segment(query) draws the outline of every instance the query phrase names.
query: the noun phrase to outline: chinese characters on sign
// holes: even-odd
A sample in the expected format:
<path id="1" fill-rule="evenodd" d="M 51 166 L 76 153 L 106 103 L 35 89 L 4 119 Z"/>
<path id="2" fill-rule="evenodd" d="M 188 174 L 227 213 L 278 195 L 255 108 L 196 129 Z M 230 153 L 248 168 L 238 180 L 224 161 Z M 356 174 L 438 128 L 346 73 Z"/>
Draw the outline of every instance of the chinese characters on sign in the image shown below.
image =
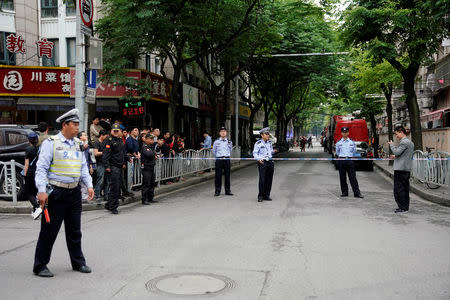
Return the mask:
<path id="1" fill-rule="evenodd" d="M 17 35 L 11 34 L 6 38 L 6 46 L 7 50 L 13 53 L 20 53 L 24 54 L 26 53 L 26 49 L 24 47 L 25 41 L 21 35 Z"/>
<path id="2" fill-rule="evenodd" d="M 16 66 L 14 67 L 0 66 L 0 80 L 3 84 L 0 87 L 0 96 L 3 95 L 31 96 L 70 97 L 70 77 L 69 68 L 62 68 L 22 67 Z"/>
<path id="3" fill-rule="evenodd" d="M 144 102 L 142 101 L 125 101 L 123 102 L 122 103 L 123 107 L 121 111 L 122 111 L 122 116 L 131 117 L 136 117 L 145 115 Z"/>
<path id="4" fill-rule="evenodd" d="M 42 38 L 42 39 L 36 42 L 38 47 L 38 56 L 40 57 L 47 56 L 47 58 L 51 59 L 53 56 L 53 47 L 54 43 L 49 41 L 45 38 Z"/>
<path id="5" fill-rule="evenodd" d="M 26 52 L 25 46 L 25 42 L 24 38 L 20 35 L 11 34 L 6 37 L 6 47 L 9 52 L 16 53 L 20 53 L 25 54 Z M 53 57 L 53 52 L 54 42 L 48 41 L 45 37 L 40 40 L 36 41 L 37 46 L 38 50 L 38 56 L 41 57 L 45 56 L 50 59 Z"/>

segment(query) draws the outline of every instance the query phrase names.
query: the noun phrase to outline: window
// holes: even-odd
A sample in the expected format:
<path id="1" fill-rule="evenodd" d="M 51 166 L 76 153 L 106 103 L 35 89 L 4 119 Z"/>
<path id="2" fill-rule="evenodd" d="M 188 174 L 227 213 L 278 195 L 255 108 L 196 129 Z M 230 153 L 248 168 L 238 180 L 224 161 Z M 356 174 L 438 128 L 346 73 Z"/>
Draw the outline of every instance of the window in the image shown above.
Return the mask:
<path id="1" fill-rule="evenodd" d="M 15 53 L 10 53 L 6 47 L 6 37 L 12 33 L 2 32 L 0 32 L 0 64 L 9 65 L 14 65 L 16 64 Z"/>
<path id="2" fill-rule="evenodd" d="M 68 38 L 66 39 L 67 43 L 67 66 L 70 67 L 74 67 L 76 63 L 76 42 L 75 38 Z"/>
<path id="3" fill-rule="evenodd" d="M 44 18 L 53 18 L 58 16 L 58 0 L 41 0 L 41 17 Z"/>
<path id="4" fill-rule="evenodd" d="M 146 54 L 145 59 L 145 67 L 147 71 L 151 72 L 151 56 L 148 54 Z"/>
<path id="5" fill-rule="evenodd" d="M 125 68 L 128 69 L 135 69 L 136 67 L 136 60 L 134 58 L 130 58 L 132 59 L 129 59 L 127 63 L 125 64 Z"/>
<path id="6" fill-rule="evenodd" d="M 28 142 L 28 137 L 24 134 L 17 133 L 11 132 L 6 132 L 6 144 L 9 145 L 15 145 Z"/>
<path id="7" fill-rule="evenodd" d="M 155 73 L 157 74 L 161 74 L 161 65 L 160 60 L 157 56 L 155 59 Z"/>
<path id="8" fill-rule="evenodd" d="M 66 5 L 66 16 L 75 16 L 76 14 L 76 8 L 75 1 L 69 0 L 67 0 Z"/>
<path id="9" fill-rule="evenodd" d="M 42 59 L 42 65 L 45 66 L 51 66 L 49 67 L 59 66 L 59 40 L 57 39 L 49 39 L 47 40 L 54 43 L 53 48 L 53 53 L 52 58 L 47 58 L 47 56 L 43 56 Z"/>
<path id="10" fill-rule="evenodd" d="M 4 10 L 14 11 L 14 1 L 12 0 L 0 0 L 1 9 Z"/>

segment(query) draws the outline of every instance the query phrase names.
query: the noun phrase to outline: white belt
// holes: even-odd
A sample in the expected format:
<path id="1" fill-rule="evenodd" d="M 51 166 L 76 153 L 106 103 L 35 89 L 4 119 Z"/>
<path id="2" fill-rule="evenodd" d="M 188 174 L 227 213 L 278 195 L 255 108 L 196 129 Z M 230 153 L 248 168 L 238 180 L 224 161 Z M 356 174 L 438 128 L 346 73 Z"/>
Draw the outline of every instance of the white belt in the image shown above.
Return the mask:
<path id="1" fill-rule="evenodd" d="M 63 183 L 52 180 L 47 181 L 52 185 L 55 186 L 67 189 L 73 189 L 77 187 L 79 183 L 80 182 L 68 183 Z"/>

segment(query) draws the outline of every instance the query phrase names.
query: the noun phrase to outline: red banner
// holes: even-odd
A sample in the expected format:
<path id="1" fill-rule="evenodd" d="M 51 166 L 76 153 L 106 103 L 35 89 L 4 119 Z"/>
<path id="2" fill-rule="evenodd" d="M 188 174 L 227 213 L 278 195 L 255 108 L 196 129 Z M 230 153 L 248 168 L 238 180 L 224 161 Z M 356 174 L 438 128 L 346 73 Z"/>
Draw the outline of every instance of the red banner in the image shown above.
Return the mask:
<path id="1" fill-rule="evenodd" d="M 69 68 L 57 67 L 39 67 L 17 66 L 8 66 L 0 65 L 0 78 L 1 82 L 0 87 L 0 96 L 40 97 L 70 97 L 70 87 L 71 81 Z"/>

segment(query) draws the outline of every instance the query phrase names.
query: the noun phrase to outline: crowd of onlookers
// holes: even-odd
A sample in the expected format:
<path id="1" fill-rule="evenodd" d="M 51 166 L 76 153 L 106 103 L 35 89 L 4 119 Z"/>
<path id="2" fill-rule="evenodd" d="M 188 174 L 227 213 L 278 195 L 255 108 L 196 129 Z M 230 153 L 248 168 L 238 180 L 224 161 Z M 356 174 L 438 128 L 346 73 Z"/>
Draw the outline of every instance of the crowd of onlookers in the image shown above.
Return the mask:
<path id="1" fill-rule="evenodd" d="M 185 142 L 185 138 L 179 134 L 166 131 L 162 131 L 158 128 L 132 126 L 126 127 L 121 120 L 112 120 L 107 117 L 103 117 L 95 116 L 90 124 L 88 132 L 82 131 L 78 133 L 78 137 L 81 143 L 81 147 L 86 159 L 90 173 L 93 179 L 97 204 L 101 202 L 102 198 L 108 195 L 108 177 L 103 161 L 103 152 L 107 146 L 107 140 L 111 135 L 112 126 L 117 123 L 120 128 L 119 135 L 124 145 L 126 156 L 126 168 L 122 170 L 121 179 L 121 198 L 131 195 L 131 182 L 128 182 L 133 175 L 136 159 L 140 159 L 141 150 L 145 142 L 146 136 L 150 133 L 154 139 L 153 147 L 158 157 L 180 156 L 186 149 Z M 26 178 L 33 178 L 39 151 L 39 147 L 42 142 L 50 136 L 49 131 L 49 127 L 47 123 L 41 122 L 38 126 L 37 134 L 29 137 L 30 146 L 26 153 L 26 170 L 29 171 Z M 212 145 L 212 140 L 206 131 L 203 135 L 203 142 L 200 143 L 201 149 L 211 149 Z M 168 180 L 159 182 L 162 184 L 171 184 L 173 181 Z M 87 193 L 82 195 L 82 199 L 87 199 Z M 26 194 L 35 195 L 34 190 Z M 184 180 L 181 177 L 172 180 Z M 82 192 L 88 190 L 82 186 Z M 29 186 L 34 186 L 34 184 L 29 184 Z M 32 202 L 34 207 L 36 203 Z"/>
<path id="2" fill-rule="evenodd" d="M 300 148 L 301 152 L 305 152 L 306 146 L 309 148 L 313 148 L 312 141 L 312 136 L 309 136 L 308 138 L 304 136 L 300 136 L 298 139 L 298 140 L 295 141 L 294 146 L 298 146 Z"/>

